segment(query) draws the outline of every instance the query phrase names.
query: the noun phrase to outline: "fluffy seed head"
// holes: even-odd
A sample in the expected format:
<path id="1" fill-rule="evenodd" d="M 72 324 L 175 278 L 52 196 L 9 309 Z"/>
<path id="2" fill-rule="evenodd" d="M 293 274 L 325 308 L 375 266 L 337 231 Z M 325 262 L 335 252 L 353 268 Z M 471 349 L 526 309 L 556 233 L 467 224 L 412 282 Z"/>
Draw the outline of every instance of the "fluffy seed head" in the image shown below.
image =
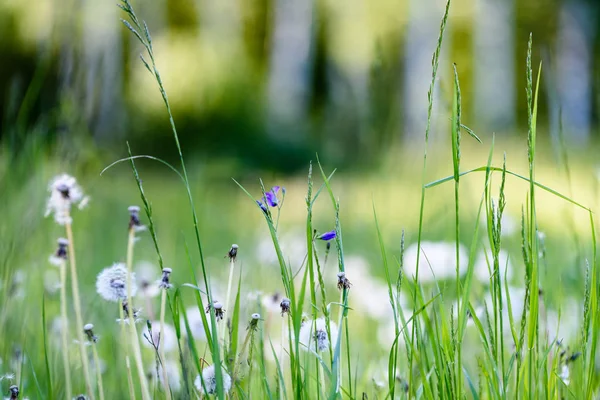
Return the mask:
<path id="1" fill-rule="evenodd" d="M 205 395 L 215 394 L 217 390 L 217 383 L 214 364 L 210 366 L 206 367 L 202 370 L 202 374 L 197 376 L 194 382 L 195 385 L 198 390 Z M 226 394 L 230 391 L 232 382 L 231 378 L 223 368 L 222 373 L 223 389 Z"/>
<path id="2" fill-rule="evenodd" d="M 127 281 L 128 273 L 125 264 L 121 263 L 114 263 L 111 267 L 107 267 L 98 274 L 96 284 L 97 293 L 103 298 L 108 301 L 117 302 L 126 298 L 127 296 Z M 134 296 L 137 290 L 137 286 L 135 282 L 135 273 L 131 273 L 131 295 Z"/>
<path id="3" fill-rule="evenodd" d="M 50 195 L 47 202 L 45 217 L 53 214 L 56 222 L 61 225 L 71 223 L 70 210 L 72 205 L 77 205 L 80 209 L 84 207 L 90 199 L 83 193 L 75 178 L 66 174 L 62 174 L 54 178 L 49 184 L 48 189 Z"/>
<path id="4" fill-rule="evenodd" d="M 328 349 L 330 345 L 330 339 L 327 330 L 326 322 L 324 318 L 320 318 L 315 321 L 309 320 L 302 323 L 299 335 L 299 341 L 303 346 L 300 347 L 305 350 L 308 348 L 318 352 L 322 352 Z M 336 343 L 337 341 L 337 326 L 334 322 L 330 322 L 329 326 L 329 330 L 331 334 L 331 342 Z"/>

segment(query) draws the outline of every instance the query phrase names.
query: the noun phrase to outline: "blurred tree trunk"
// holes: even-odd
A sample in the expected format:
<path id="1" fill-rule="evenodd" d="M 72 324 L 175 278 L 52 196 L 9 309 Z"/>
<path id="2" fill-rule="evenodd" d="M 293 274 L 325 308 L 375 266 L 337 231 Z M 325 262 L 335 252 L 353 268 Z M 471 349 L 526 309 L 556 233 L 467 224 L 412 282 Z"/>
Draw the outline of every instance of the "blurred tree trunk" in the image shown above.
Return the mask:
<path id="1" fill-rule="evenodd" d="M 596 5 L 590 2 L 581 0 L 563 1 L 560 9 L 556 56 L 557 54 L 557 69 L 558 101 L 562 116 L 562 124 L 567 142 L 582 144 L 588 143 L 590 137 L 590 128 L 592 117 L 592 75 L 593 45 L 597 29 L 597 21 L 595 17 Z"/>
<path id="2" fill-rule="evenodd" d="M 122 71 L 123 61 L 120 31 L 119 9 L 114 3 L 91 0 L 84 0 L 82 4 L 83 38 L 82 61 L 79 65 L 83 66 L 83 74 L 85 78 L 85 86 L 83 90 L 83 104 L 85 116 L 92 134 L 97 138 L 101 138 L 124 133 L 122 128 L 123 90 L 123 78 Z"/>
<path id="3" fill-rule="evenodd" d="M 308 96 L 310 69 L 312 26 L 313 2 L 307 1 L 275 0 L 274 32 L 272 36 L 269 85 L 268 90 L 268 103 L 269 123 L 285 122 L 291 124 L 299 123 L 306 117 Z M 281 137 L 287 133 L 277 129 L 268 129 L 271 135 Z M 288 135 L 294 134 L 290 129 Z"/>
<path id="4" fill-rule="evenodd" d="M 514 37 L 515 27 L 514 4 L 513 0 L 476 0 L 474 51 L 475 87 L 475 119 L 480 127 L 487 132 L 508 132 L 514 128 L 516 100 L 515 91 L 515 44 Z"/>
<path id="5" fill-rule="evenodd" d="M 440 22 L 444 13 L 445 1 L 439 0 L 424 2 L 420 0 L 410 0 L 409 9 L 409 21 L 405 44 L 404 61 L 404 97 L 403 104 L 404 136 L 410 139 L 420 139 L 424 134 L 426 125 L 428 104 L 427 95 L 431 81 L 432 65 L 432 55 L 438 44 Z M 448 43 L 450 36 L 446 33 L 440 57 L 439 68 L 434 93 L 434 102 L 431 126 L 431 138 L 438 136 L 437 132 L 448 126 L 447 115 L 441 115 L 439 110 L 443 110 L 439 101 L 441 97 L 438 82 L 447 76 L 447 49 L 451 47 Z"/>

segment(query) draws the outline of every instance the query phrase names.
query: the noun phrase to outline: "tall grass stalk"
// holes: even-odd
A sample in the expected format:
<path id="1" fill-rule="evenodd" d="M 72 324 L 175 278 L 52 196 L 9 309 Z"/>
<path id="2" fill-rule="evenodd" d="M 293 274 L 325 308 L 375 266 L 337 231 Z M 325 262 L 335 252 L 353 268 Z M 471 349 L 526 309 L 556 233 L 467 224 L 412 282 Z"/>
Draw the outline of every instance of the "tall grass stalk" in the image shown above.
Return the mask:
<path id="1" fill-rule="evenodd" d="M 68 328 L 69 324 L 67 310 L 67 299 L 66 290 L 67 280 L 66 261 L 62 260 L 59 266 L 60 272 L 60 293 L 61 325 L 62 326 L 61 333 L 62 356 L 65 379 L 65 394 L 68 399 L 72 399 L 72 389 L 69 354 Z"/>
<path id="2" fill-rule="evenodd" d="M 83 372 L 85 381 L 86 389 L 91 400 L 95 400 L 95 395 L 91 383 L 89 367 L 89 362 L 85 344 L 82 313 L 81 308 L 81 304 L 77 274 L 76 261 L 72 228 L 71 222 L 65 224 L 66 233 L 68 242 L 68 254 L 70 266 L 72 288 L 73 302 L 75 311 L 77 336 L 79 344 Z"/>
<path id="3" fill-rule="evenodd" d="M 140 53 L 140 58 L 143 64 L 153 77 L 157 84 L 167 112 L 174 140 L 180 161 L 181 169 L 181 177 L 184 183 L 190 207 L 200 262 L 206 293 L 208 300 L 208 304 L 212 305 L 213 301 L 212 294 L 209 285 L 201 240 L 200 236 L 198 219 L 192 194 L 186 167 L 176 127 L 172 113 L 170 103 L 159 71 L 156 65 L 152 40 L 149 30 L 145 22 L 139 20 L 133 8 L 128 0 L 123 0 L 118 5 L 127 15 L 132 23 L 126 20 L 122 20 L 123 24 L 132 32 L 144 47 L 149 60 L 148 62 Z M 214 312 L 210 312 L 210 322 L 212 330 L 215 334 L 209 342 L 209 346 L 211 353 L 213 363 L 215 367 L 215 377 L 217 385 L 217 398 L 222 399 L 225 397 L 223 386 L 222 365 L 219 347 L 219 343 L 215 317 Z M 203 324 L 207 329 L 207 322 L 205 316 L 203 316 Z M 198 293 L 197 298 L 199 305 L 202 302 Z"/>
<path id="4" fill-rule="evenodd" d="M 425 187 L 427 167 L 427 156 L 429 141 L 434 94 L 435 85 L 439 63 L 439 58 L 441 51 L 443 40 L 445 30 L 449 12 L 451 0 L 448 0 L 446 6 L 440 27 L 440 32 L 436 49 L 433 54 L 432 63 L 432 77 L 428 93 L 428 110 L 424 144 L 422 171 L 422 183 L 420 201 L 419 217 L 417 241 L 417 250 L 415 272 L 414 281 L 415 289 L 418 285 L 419 279 L 419 274 L 420 258 L 424 216 L 425 202 Z M 411 396 L 416 396 L 415 386 L 413 380 L 413 370 L 412 366 L 414 354 L 411 350 L 408 355 L 409 377 L 409 388 Z M 415 342 L 417 323 L 413 323 L 411 329 L 411 343 Z M 415 290 L 413 296 L 413 303 L 414 307 L 413 312 L 417 309 L 417 290 Z"/>
<path id="5" fill-rule="evenodd" d="M 129 230 L 127 248 L 126 267 L 127 265 L 127 299 L 129 310 L 127 317 L 129 322 L 130 344 L 136 365 L 143 400 L 150 400 L 151 398 L 146 375 L 144 370 L 136 323 L 134 313 L 134 306 L 132 292 L 133 257 L 135 238 L 135 228 L 133 225 Z"/>

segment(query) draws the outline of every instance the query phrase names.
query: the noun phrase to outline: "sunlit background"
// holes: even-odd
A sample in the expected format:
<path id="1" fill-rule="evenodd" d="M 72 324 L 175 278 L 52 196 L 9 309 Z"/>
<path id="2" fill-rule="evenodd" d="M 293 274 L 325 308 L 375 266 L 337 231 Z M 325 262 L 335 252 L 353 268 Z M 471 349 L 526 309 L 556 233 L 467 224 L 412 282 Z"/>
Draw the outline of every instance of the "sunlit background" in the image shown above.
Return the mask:
<path id="1" fill-rule="evenodd" d="M 446 2 L 439 0 L 330 0 L 302 1 L 280 0 L 156 0 L 133 2 L 139 16 L 147 22 L 188 167 L 208 267 L 218 293 L 226 284 L 228 262 L 224 257 L 232 243 L 240 244 L 239 259 L 247 315 L 268 303 L 268 296 L 282 292 L 279 270 L 262 213 L 230 178 L 234 178 L 260 199 L 260 177 L 268 188 L 277 184 L 287 188 L 279 230 L 285 256 L 299 270 L 305 257 L 306 177 L 311 160 L 317 185 L 321 185 L 317 154 L 327 175 L 337 168 L 332 183 L 341 206 L 341 220 L 349 279 L 355 283 L 351 298 L 358 340 L 355 349 L 365 371 L 384 369 L 393 331 L 374 219 L 375 207 L 389 253 L 399 257 L 403 229 L 407 251 L 405 273 L 413 272 L 431 63 Z M 179 160 L 167 114 L 157 84 L 138 58 L 143 48 L 119 19 L 125 17 L 114 1 L 0 0 L 0 269 L 3 301 L 0 336 L 34 335 L 40 328 L 42 293 L 46 293 L 48 327 L 58 312 L 56 271 L 46 262 L 63 230 L 44 217 L 48 181 L 61 171 L 75 176 L 91 199 L 88 209 L 74 213 L 75 236 L 87 319 L 110 324 L 115 312 L 94 294 L 95 275 L 104 267 L 125 258 L 129 205 L 141 202 L 129 163 L 120 163 L 99 175 L 106 166 L 127 155 L 127 142 L 134 155 L 151 154 L 179 167 Z M 508 169 L 527 176 L 526 47 L 532 32 L 534 71 L 541 62 L 537 181 L 594 210 L 599 204 L 598 124 L 600 115 L 600 6 L 593 0 L 455 0 L 452 5 L 435 88 L 427 182 L 451 175 L 450 116 L 454 62 L 459 75 L 463 104 L 462 121 L 482 139 L 481 145 L 463 132 L 462 170 L 484 166 L 494 141 L 494 165 L 501 166 L 505 151 Z M 552 194 L 538 190 L 538 220 L 546 244 L 542 280 L 558 299 L 549 301 L 549 314 L 577 302 L 583 294 L 583 280 L 590 244 L 589 213 Z M 153 210 L 161 250 L 177 284 L 193 282 L 189 269 L 200 270 L 186 189 L 177 176 L 162 164 L 141 158 L 136 162 Z M 441 280 L 454 278 L 454 205 L 451 185 L 427 189 L 424 236 L 431 268 Z M 473 173 L 461 183 L 462 237 L 466 259 L 473 239 L 477 244 L 475 264 L 481 278 L 475 293 L 483 295 L 489 282 L 485 260 L 485 225 L 476 218 L 483 190 L 483 173 Z M 505 250 L 515 291 L 522 286 L 521 217 L 528 187 L 525 181 L 508 177 Z M 314 223 L 320 233 L 334 229 L 335 213 L 326 195 L 316 205 Z M 136 246 L 136 262 L 148 261 L 158 270 L 155 248 L 147 231 Z M 325 267 L 330 292 L 334 294 L 336 263 L 333 251 Z M 2 340 L 0 357 L 8 361 L 15 346 L 41 346 Z M 576 325 L 582 310 L 563 311 Z M 148 314 L 159 305 L 152 298 L 144 308 Z M 101 344 L 108 349 L 115 342 L 109 338 Z M 277 311 L 262 311 L 275 319 Z M 366 318 L 378 324 L 358 324 Z"/>

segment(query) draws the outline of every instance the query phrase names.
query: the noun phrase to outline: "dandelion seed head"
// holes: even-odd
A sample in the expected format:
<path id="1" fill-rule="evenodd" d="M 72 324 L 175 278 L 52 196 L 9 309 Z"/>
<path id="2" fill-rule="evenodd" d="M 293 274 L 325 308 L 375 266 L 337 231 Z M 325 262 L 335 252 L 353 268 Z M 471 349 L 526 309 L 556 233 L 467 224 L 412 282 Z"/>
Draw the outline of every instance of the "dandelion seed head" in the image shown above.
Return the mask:
<path id="1" fill-rule="evenodd" d="M 315 351 L 322 352 L 328 349 L 330 345 L 330 339 L 327 330 L 326 320 L 323 318 L 318 318 L 316 321 L 308 320 L 302 324 L 299 335 L 299 342 L 301 343 L 304 350 L 311 349 Z M 330 321 L 329 328 L 331 335 L 331 341 L 336 344 L 337 341 L 337 325 L 333 322 Z"/>
<path id="2" fill-rule="evenodd" d="M 203 323 L 202 316 L 199 309 L 197 307 L 191 306 L 186 309 L 185 311 L 193 338 L 197 340 L 206 340 L 206 335 Z M 181 323 L 182 329 L 185 333 L 185 321 L 183 317 L 181 317 Z"/>
<path id="3" fill-rule="evenodd" d="M 156 280 L 156 276 L 157 267 L 153 264 L 147 261 L 141 261 L 136 264 L 136 271 L 137 283 L 139 287 L 139 295 L 145 298 L 152 298 L 158 296 L 160 293 L 160 287 L 159 289 L 160 280 Z"/>
<path id="4" fill-rule="evenodd" d="M 214 365 L 206 367 L 202 370 L 202 374 L 197 376 L 194 381 L 194 384 L 198 390 L 205 395 L 215 394 L 217 390 L 217 384 L 216 373 Z M 222 368 L 222 373 L 223 389 L 226 394 L 230 391 L 232 382 L 229 374 Z"/>
<path id="5" fill-rule="evenodd" d="M 72 205 L 78 205 L 80 209 L 87 204 L 89 200 L 88 196 L 84 196 L 82 189 L 78 184 L 75 178 L 66 174 L 62 174 L 54 178 L 50 183 L 48 187 L 50 195 L 47 202 L 45 216 L 54 215 L 55 220 L 58 224 L 63 225 L 71 223 L 70 210 Z"/>
<path id="6" fill-rule="evenodd" d="M 111 266 L 104 269 L 98 274 L 96 284 L 97 293 L 103 298 L 108 301 L 117 302 L 126 298 L 128 293 L 126 284 L 128 275 L 126 266 L 122 263 L 116 263 Z M 135 296 L 137 290 L 137 286 L 135 282 L 135 273 L 131 273 L 131 281 L 132 285 L 131 290 L 131 296 Z"/>
<path id="7" fill-rule="evenodd" d="M 172 273 L 172 269 L 170 268 L 163 268 L 162 272 L 162 276 L 160 281 L 159 284 L 159 288 L 164 289 L 169 289 L 173 287 L 173 286 L 170 282 L 170 274 Z"/>

